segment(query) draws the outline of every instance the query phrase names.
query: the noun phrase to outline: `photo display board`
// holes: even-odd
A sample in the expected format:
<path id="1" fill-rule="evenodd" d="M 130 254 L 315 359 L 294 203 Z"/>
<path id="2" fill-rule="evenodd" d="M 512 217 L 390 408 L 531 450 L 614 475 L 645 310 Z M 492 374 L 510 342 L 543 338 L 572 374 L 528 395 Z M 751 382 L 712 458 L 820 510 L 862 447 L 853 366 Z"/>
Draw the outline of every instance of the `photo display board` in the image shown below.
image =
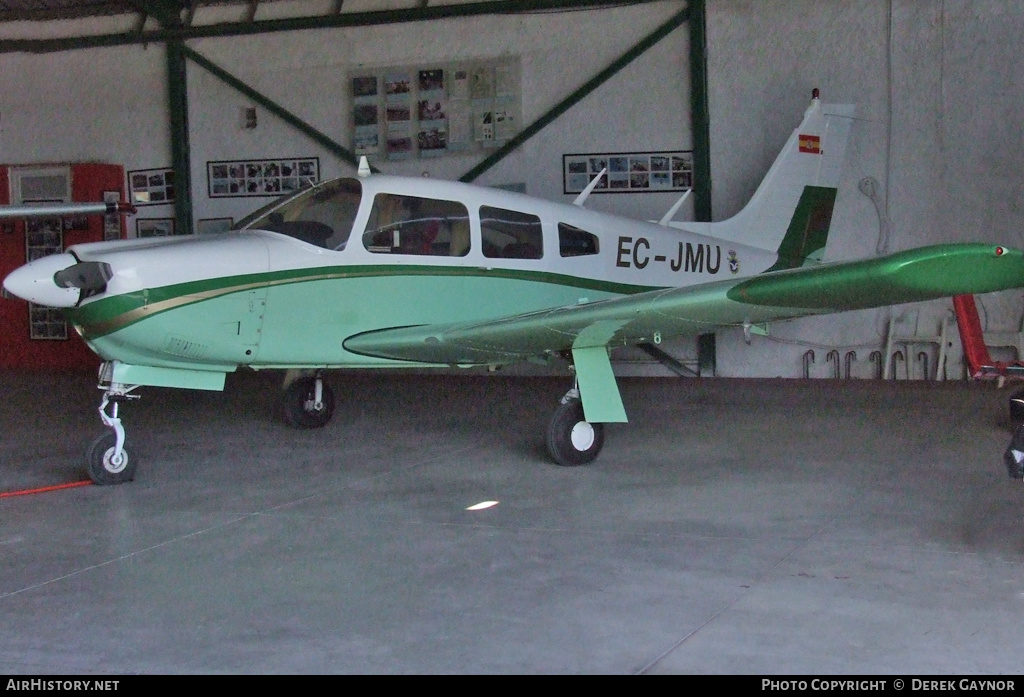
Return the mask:
<path id="1" fill-rule="evenodd" d="M 131 203 L 136 206 L 172 204 L 175 200 L 174 171 L 170 168 L 156 168 L 154 169 L 128 171 L 129 194 Z"/>
<path id="2" fill-rule="evenodd" d="M 26 260 L 30 262 L 50 255 L 64 253 L 64 221 L 59 217 L 34 217 L 26 219 Z M 28 303 L 30 339 L 39 340 L 66 340 L 68 336 L 67 328 L 62 309 Z M 60 203 L 58 200 L 51 203 Z"/>
<path id="3" fill-rule="evenodd" d="M 564 154 L 563 159 L 564 194 L 581 193 L 593 178 L 604 169 L 606 173 L 592 193 L 627 193 L 681 191 L 692 188 L 693 176 L 693 160 L 692 151 L 662 151 L 658 152 Z"/>
<path id="4" fill-rule="evenodd" d="M 292 158 L 225 161 L 212 161 L 207 163 L 208 193 L 211 198 L 277 196 L 317 184 L 320 180 L 319 157 L 298 157 Z"/>
<path id="5" fill-rule="evenodd" d="M 389 160 L 436 157 L 455 154 L 465 154 L 500 146 L 518 132 L 521 107 L 521 79 L 520 64 L 517 57 L 491 60 L 437 65 L 366 69 L 351 73 L 353 148 L 356 155 L 377 155 Z"/>

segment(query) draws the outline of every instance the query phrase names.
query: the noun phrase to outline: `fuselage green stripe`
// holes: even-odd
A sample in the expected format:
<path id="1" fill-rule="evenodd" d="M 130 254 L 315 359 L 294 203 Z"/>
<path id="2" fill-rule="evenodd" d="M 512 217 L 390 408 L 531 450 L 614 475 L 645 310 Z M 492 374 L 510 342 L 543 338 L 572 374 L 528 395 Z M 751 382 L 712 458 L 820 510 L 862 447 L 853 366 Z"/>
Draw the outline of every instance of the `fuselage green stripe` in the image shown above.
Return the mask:
<path id="1" fill-rule="evenodd" d="M 66 311 L 68 320 L 80 327 L 85 338 L 97 338 L 121 329 L 134 323 L 172 309 L 233 293 L 269 288 L 289 284 L 358 278 L 408 276 L 473 277 L 516 280 L 597 291 L 619 295 L 632 295 L 661 287 L 618 283 L 548 272 L 494 268 L 416 265 L 360 265 L 307 268 L 204 279 L 126 293 L 107 298 L 101 298 Z"/>

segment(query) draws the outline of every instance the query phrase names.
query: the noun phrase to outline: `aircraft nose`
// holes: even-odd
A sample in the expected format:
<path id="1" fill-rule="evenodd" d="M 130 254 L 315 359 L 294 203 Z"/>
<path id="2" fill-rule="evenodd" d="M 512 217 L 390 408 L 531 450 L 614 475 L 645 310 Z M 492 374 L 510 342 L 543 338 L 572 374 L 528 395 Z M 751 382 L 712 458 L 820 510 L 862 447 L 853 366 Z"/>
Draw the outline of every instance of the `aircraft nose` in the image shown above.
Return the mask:
<path id="1" fill-rule="evenodd" d="M 13 271 L 4 279 L 3 286 L 10 294 L 39 305 L 62 308 L 75 306 L 80 296 L 80 289 L 76 287 L 60 287 L 53 278 L 56 273 L 78 263 L 77 259 L 70 254 L 63 253 L 46 256 L 33 261 Z"/>

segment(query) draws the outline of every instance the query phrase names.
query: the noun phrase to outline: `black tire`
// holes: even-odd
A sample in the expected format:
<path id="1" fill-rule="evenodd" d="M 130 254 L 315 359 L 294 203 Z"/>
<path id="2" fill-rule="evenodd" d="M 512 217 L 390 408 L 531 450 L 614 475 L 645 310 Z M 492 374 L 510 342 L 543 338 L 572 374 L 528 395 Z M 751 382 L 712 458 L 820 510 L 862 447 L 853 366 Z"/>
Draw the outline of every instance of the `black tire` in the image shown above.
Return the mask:
<path id="1" fill-rule="evenodd" d="M 116 437 L 113 431 L 107 431 L 93 441 L 87 449 L 85 455 L 86 468 L 91 479 L 96 485 L 113 485 L 125 483 L 134 479 L 137 466 L 137 460 L 131 456 L 127 442 L 122 448 L 122 459 L 120 463 L 113 463 L 111 459 L 116 443 Z"/>
<path id="2" fill-rule="evenodd" d="M 547 433 L 547 445 L 549 453 L 559 466 L 578 466 L 590 464 L 596 459 L 603 447 L 604 436 L 602 423 L 591 424 L 585 420 L 581 402 L 577 399 L 571 399 L 558 405 L 550 422 Z M 574 442 L 574 429 L 576 437 Z"/>
<path id="3" fill-rule="evenodd" d="M 1024 390 L 1019 390 L 1010 395 L 1008 400 L 1010 420 L 1015 429 L 1024 423 Z"/>
<path id="4" fill-rule="evenodd" d="M 1016 428 L 1014 435 L 1008 447 L 1004 453 L 1004 462 L 1007 468 L 1008 474 L 1011 479 L 1020 480 L 1024 479 L 1024 424 Z"/>
<path id="5" fill-rule="evenodd" d="M 294 428 L 305 429 L 322 428 L 331 420 L 335 407 L 335 398 L 332 390 L 325 381 L 322 385 L 322 406 L 319 410 L 314 408 L 312 404 L 315 394 L 315 385 L 316 379 L 312 377 L 304 377 L 294 381 L 285 389 L 282 399 L 282 412 L 285 422 Z"/>

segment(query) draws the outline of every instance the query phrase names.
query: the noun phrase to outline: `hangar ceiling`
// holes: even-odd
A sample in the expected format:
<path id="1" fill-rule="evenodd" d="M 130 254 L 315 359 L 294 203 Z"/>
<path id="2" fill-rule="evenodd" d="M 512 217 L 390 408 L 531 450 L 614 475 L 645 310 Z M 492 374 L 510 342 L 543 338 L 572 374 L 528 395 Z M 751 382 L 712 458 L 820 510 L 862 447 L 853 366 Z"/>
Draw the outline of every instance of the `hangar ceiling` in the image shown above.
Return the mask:
<path id="1" fill-rule="evenodd" d="M 72 19 L 87 16 L 105 16 L 123 14 L 141 14 L 158 16 L 162 14 L 193 15 L 199 8 L 217 5 L 238 5 L 242 10 L 255 14 L 261 5 L 279 0 L 0 0 L 0 21 Z M 333 4 L 338 12 L 344 4 L 343 0 L 334 0 Z"/>
<path id="2" fill-rule="evenodd" d="M 281 0 L 0 0 L 0 23 L 5 37 L 0 40 L 0 53 L 15 52 L 39 53 L 84 48 L 176 41 L 207 37 L 221 37 L 294 30 L 362 26 L 484 15 L 583 10 L 653 2 L 658 0 L 468 0 L 294 0 L 288 3 Z M 65 31 L 52 28 L 56 21 L 103 16 L 118 21 L 119 29 L 106 33 L 96 33 L 80 24 L 70 24 Z"/>

